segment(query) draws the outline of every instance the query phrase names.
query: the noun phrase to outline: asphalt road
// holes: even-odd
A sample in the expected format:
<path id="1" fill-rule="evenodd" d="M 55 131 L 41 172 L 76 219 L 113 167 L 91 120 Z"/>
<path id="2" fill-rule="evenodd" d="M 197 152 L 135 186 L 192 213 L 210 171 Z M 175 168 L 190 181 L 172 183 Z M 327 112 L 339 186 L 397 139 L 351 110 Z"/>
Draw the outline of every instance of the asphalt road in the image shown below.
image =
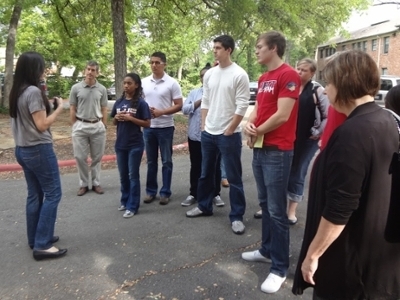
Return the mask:
<path id="1" fill-rule="evenodd" d="M 90 192 L 82 197 L 77 197 L 78 181 L 77 174 L 62 175 L 63 197 L 59 207 L 56 232 L 60 239 L 56 246 L 69 249 L 66 257 L 57 260 L 35 261 L 27 244 L 25 224 L 25 210 L 26 184 L 24 180 L 0 181 L 1 196 L 0 205 L 0 226 L 2 234 L 0 249 L 0 299 L 183 299 L 311 299 L 312 289 L 300 298 L 291 294 L 292 279 L 301 243 L 305 220 L 306 202 L 301 203 L 298 215 L 299 223 L 291 228 L 291 265 L 288 277 L 278 294 L 267 295 L 259 290 L 269 271 L 269 264 L 245 262 L 239 257 L 242 251 L 257 249 L 261 234 L 261 221 L 253 218 L 253 214 L 258 208 L 255 185 L 251 168 L 252 151 L 244 147 L 242 159 L 243 163 L 243 177 L 247 202 L 247 209 L 245 217 L 246 232 L 242 235 L 235 235 L 231 230 L 228 216 L 229 210 L 228 189 L 223 189 L 221 196 L 227 205 L 222 208 L 215 208 L 213 217 L 191 219 L 184 217 L 188 208 L 181 207 L 180 202 L 188 196 L 189 157 L 185 155 L 174 156 L 173 193 L 171 202 L 163 207 L 156 202 L 141 205 L 139 214 L 129 219 L 124 219 L 117 209 L 119 202 L 119 177 L 116 169 L 102 172 L 102 184 L 106 194 L 100 195 Z M 142 195 L 144 189 L 146 166 L 141 165 Z"/>

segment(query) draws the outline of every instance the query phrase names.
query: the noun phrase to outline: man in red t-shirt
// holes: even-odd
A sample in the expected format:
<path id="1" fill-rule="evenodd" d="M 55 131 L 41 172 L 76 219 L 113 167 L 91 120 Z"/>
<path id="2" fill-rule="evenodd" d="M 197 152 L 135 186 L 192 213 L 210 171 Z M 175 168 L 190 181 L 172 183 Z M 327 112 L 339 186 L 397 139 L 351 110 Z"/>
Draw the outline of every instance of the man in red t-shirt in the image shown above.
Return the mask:
<path id="1" fill-rule="evenodd" d="M 244 131 L 253 141 L 256 137 L 264 139 L 258 148 L 254 148 L 252 165 L 258 191 L 258 196 L 262 212 L 262 244 L 259 250 L 243 253 L 242 258 L 248 261 L 271 262 L 270 274 L 260 287 L 262 291 L 268 293 L 274 293 L 278 291 L 286 278 L 289 265 L 289 226 L 287 214 L 287 188 L 293 154 L 294 143 L 296 132 L 299 90 L 301 84 L 299 75 L 293 68 L 283 62 L 282 58 L 284 54 L 286 43 L 285 37 L 280 33 L 273 30 L 259 36 L 256 46 L 256 54 L 258 63 L 266 65 L 269 71 L 261 76 L 258 83 L 258 92 L 256 104 Z"/>

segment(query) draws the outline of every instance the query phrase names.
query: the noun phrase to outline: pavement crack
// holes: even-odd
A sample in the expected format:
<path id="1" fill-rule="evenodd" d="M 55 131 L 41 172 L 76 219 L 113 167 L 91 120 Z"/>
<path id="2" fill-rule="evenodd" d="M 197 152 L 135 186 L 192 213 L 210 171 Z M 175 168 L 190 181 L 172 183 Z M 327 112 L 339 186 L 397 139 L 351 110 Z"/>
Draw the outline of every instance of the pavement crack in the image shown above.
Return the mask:
<path id="1" fill-rule="evenodd" d="M 152 270 L 148 271 L 144 274 L 136 279 L 130 280 L 125 280 L 123 284 L 118 288 L 117 288 L 113 294 L 109 296 L 111 299 L 121 293 L 126 293 L 125 289 L 133 287 L 142 281 L 146 279 L 155 275 L 166 274 L 188 269 L 200 268 L 214 260 L 217 256 L 224 255 L 236 252 L 242 252 L 249 249 L 253 248 L 258 245 L 260 245 L 260 242 L 258 242 L 242 247 L 233 249 L 229 249 L 225 251 L 219 252 L 214 254 L 210 257 L 200 262 L 192 264 L 186 264 L 182 266 L 171 269 L 165 269 L 157 271 Z"/>

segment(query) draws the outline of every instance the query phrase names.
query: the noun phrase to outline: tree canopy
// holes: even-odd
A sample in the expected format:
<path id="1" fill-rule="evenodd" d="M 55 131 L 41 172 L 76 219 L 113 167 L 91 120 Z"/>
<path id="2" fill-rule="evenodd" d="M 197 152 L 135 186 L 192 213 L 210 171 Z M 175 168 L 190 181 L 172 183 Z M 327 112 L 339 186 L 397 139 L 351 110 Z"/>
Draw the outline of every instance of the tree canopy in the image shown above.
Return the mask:
<path id="1" fill-rule="evenodd" d="M 125 58 L 127 69 L 122 71 L 136 71 L 143 77 L 150 73 L 150 68 L 147 63 L 149 55 L 156 50 L 167 53 L 168 65 L 167 71 L 182 82 L 189 89 L 198 83 L 198 73 L 207 61 L 212 62 L 213 58 L 211 51 L 213 37 L 222 34 L 231 34 L 237 42 L 237 49 L 232 58 L 247 70 L 251 79 L 256 80 L 263 70 L 255 61 L 254 47 L 257 36 L 261 33 L 272 29 L 282 31 L 288 39 L 287 61 L 293 65 L 297 60 L 305 56 L 313 57 L 316 46 L 330 38 L 346 19 L 347 21 L 353 9 L 364 9 L 369 4 L 369 0 L 336 0 L 334 6 L 331 0 L 195 0 L 119 0 L 119 11 L 113 1 L 71 0 L 3 0 L 0 5 L 0 24 L 9 24 L 13 8 L 17 2 L 24 2 L 18 29 L 15 50 L 16 55 L 28 50 L 38 51 L 44 56 L 49 65 L 56 66 L 58 73 L 63 66 L 76 66 L 75 76 L 83 69 L 86 62 L 91 59 L 99 61 L 103 75 L 112 76 L 116 70 L 115 56 L 120 54 L 115 42 L 126 51 Z M 0 45 L 5 45 L 8 33 L 8 26 L 0 25 Z M 125 35 L 119 33 L 117 39 L 114 21 L 124 25 Z M 122 19 L 117 18 L 121 12 L 124 14 Z"/>

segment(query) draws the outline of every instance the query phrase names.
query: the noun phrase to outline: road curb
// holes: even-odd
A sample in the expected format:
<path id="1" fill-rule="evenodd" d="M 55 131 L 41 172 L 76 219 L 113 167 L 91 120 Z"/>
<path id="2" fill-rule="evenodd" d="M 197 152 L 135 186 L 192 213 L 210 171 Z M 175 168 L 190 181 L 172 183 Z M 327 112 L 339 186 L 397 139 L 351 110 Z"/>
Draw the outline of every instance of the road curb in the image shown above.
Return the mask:
<path id="1" fill-rule="evenodd" d="M 4 165 L 0 165 L 0 173 L 3 172 L 22 171 L 22 167 L 18 164 L 2 164 Z M 58 161 L 58 166 L 61 167 L 66 167 L 75 166 L 76 162 L 73 158 L 72 160 L 68 160 Z M 186 143 L 175 145 L 173 147 L 173 151 L 180 151 L 185 150 L 189 147 L 187 141 Z M 108 162 L 115 161 L 116 159 L 116 155 L 104 155 L 101 161 L 104 162 Z"/>

